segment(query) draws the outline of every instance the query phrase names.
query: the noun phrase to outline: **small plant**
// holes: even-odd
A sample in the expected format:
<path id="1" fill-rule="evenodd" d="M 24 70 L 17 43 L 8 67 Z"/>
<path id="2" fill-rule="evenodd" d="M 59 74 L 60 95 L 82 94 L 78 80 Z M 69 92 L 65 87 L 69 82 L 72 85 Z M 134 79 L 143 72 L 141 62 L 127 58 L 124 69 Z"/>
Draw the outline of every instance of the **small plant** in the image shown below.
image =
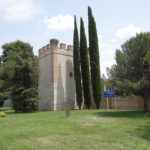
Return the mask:
<path id="1" fill-rule="evenodd" d="M 65 109 L 65 115 L 67 119 L 70 115 L 70 109 L 68 108 Z"/>
<path id="2" fill-rule="evenodd" d="M 69 117 L 71 112 L 70 105 L 68 101 L 66 101 L 65 113 L 65 117 L 68 118 Z"/>
<path id="3" fill-rule="evenodd" d="M 0 118 L 2 118 L 6 117 L 6 113 L 4 112 L 0 112 Z"/>

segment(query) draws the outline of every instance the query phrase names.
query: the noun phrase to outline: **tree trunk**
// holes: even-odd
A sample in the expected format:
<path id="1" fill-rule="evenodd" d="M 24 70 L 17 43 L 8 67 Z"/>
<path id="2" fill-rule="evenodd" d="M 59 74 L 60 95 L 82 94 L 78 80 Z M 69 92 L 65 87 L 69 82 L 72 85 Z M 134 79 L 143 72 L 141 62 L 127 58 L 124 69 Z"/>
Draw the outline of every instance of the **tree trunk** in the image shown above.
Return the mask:
<path id="1" fill-rule="evenodd" d="M 149 112 L 150 110 L 150 89 L 149 84 L 147 84 L 148 86 L 149 87 L 145 88 L 144 99 L 144 110 L 145 112 Z"/>

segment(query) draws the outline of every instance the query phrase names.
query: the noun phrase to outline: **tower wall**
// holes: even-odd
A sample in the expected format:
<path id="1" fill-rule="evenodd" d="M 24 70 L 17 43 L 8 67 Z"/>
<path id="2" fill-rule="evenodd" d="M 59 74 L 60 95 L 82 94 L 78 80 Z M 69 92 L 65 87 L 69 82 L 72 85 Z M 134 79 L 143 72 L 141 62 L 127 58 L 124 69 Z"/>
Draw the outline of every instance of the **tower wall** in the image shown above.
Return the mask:
<path id="1" fill-rule="evenodd" d="M 39 109 L 42 110 L 62 110 L 66 108 L 66 107 L 73 108 L 74 108 L 75 102 L 75 87 L 73 73 L 73 52 L 72 47 L 71 45 L 67 46 L 65 45 L 67 44 L 61 43 L 59 46 L 57 40 L 51 40 L 50 44 L 43 48 L 39 50 L 39 99 L 40 97 L 39 104 Z"/>
<path id="2" fill-rule="evenodd" d="M 52 54 L 50 48 L 50 47 L 46 46 L 48 47 L 43 47 L 43 48 L 39 50 L 39 109 L 42 110 L 53 110 L 53 85 L 54 87 L 53 82 L 53 59 Z"/>

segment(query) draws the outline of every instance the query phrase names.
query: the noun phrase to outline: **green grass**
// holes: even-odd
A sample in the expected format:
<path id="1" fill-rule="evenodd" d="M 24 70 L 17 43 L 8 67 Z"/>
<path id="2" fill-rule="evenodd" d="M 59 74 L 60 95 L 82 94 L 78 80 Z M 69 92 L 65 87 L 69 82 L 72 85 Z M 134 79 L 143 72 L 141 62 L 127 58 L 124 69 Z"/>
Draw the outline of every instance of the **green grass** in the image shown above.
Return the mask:
<path id="1" fill-rule="evenodd" d="M 41 112 L 25 114 L 17 114 L 10 112 L 9 113 L 6 118 L 0 118 L 0 150 L 150 150 L 150 114 L 144 114 L 143 112 L 111 111 L 101 110 L 103 111 L 90 110 L 92 111 L 75 111 L 71 112 L 71 117 L 65 118 L 65 112 Z"/>

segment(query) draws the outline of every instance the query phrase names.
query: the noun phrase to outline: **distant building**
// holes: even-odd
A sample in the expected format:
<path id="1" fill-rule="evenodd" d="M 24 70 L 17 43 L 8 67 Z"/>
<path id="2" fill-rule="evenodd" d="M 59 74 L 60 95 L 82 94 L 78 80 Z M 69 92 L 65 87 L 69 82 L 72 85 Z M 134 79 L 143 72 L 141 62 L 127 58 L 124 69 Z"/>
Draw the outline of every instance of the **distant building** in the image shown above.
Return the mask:
<path id="1" fill-rule="evenodd" d="M 71 45 L 67 45 L 64 43 L 60 43 L 59 45 L 59 41 L 56 39 L 51 39 L 49 44 L 40 49 L 39 50 L 39 110 L 62 110 L 66 108 L 66 107 L 72 109 L 75 107 L 75 86 L 74 82 L 73 63 L 73 48 Z"/>

